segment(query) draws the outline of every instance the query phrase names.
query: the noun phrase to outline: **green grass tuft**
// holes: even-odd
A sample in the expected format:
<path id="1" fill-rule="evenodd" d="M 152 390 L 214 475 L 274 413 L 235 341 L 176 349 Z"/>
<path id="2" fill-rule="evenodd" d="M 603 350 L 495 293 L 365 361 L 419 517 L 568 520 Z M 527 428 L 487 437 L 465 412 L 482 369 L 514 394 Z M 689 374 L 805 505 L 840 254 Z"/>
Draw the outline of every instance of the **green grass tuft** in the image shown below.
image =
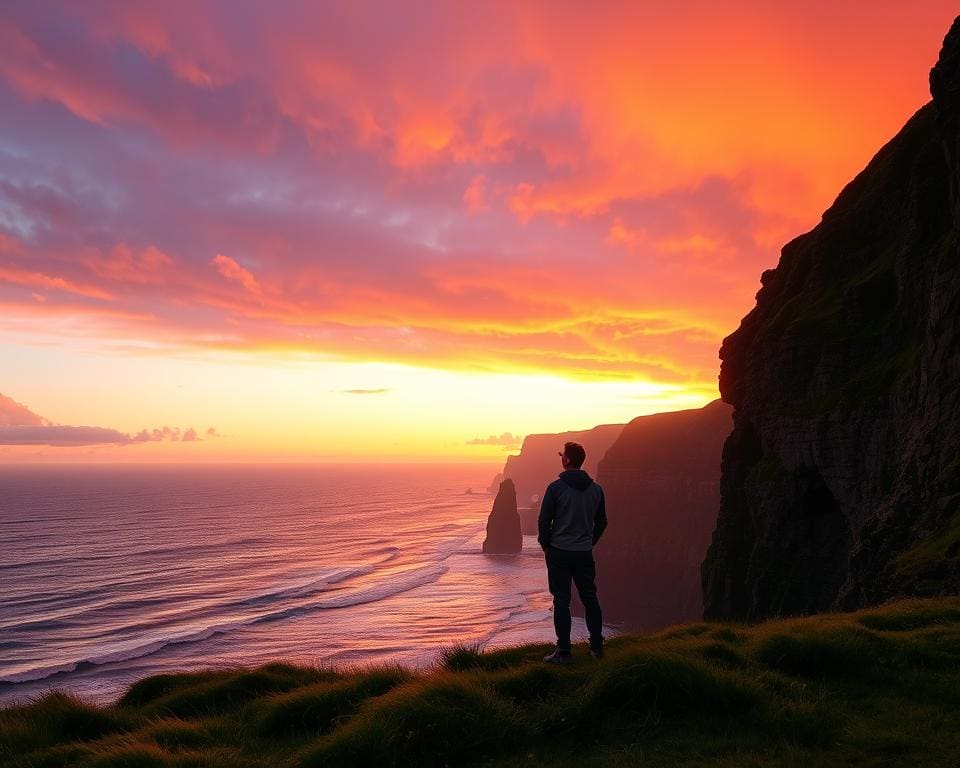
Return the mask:
<path id="1" fill-rule="evenodd" d="M 160 683 L 152 685 L 150 678 L 134 685 L 119 703 L 124 707 L 139 706 L 152 713 L 180 717 L 212 715 L 238 709 L 248 702 L 268 694 L 288 691 L 334 677 L 334 673 L 318 670 L 309 671 L 283 664 L 272 664 L 250 670 L 189 674 L 184 681 L 175 680 L 176 676 L 164 675 Z"/>
<path id="2" fill-rule="evenodd" d="M 895 632 L 904 632 L 924 628 L 955 625 L 960 622 L 960 606 L 948 601 L 930 600 L 913 600 L 897 603 L 880 609 L 868 610 L 861 614 L 858 621 L 863 626 L 873 630 Z"/>
<path id="3" fill-rule="evenodd" d="M 478 670 L 493 671 L 511 668 L 533 661 L 540 661 L 554 646 L 542 645 L 520 646 L 487 651 L 478 644 L 469 645 L 457 644 L 441 651 L 439 661 L 440 667 L 456 672 L 474 669 Z"/>
<path id="4" fill-rule="evenodd" d="M 127 731 L 134 727 L 135 719 L 115 708 L 101 708 L 88 704 L 73 696 L 55 690 L 27 706 L 0 713 L 0 746 L 17 751 L 26 751 L 65 742 L 94 741 L 116 733 Z"/>
<path id="5" fill-rule="evenodd" d="M 411 672 L 395 667 L 385 667 L 342 679 L 335 682 L 318 683 L 283 695 L 268 698 L 259 703 L 256 719 L 257 732 L 262 736 L 282 736 L 286 735 L 319 736 L 349 718 L 363 702 L 386 693 L 411 679 Z"/>
<path id="6" fill-rule="evenodd" d="M 516 709 L 500 698 L 480 680 L 438 674 L 430 678 L 406 685 L 373 702 L 348 723 L 322 743 L 304 762 L 304 766 L 437 766 L 460 765 L 503 752 L 517 745 L 526 734 L 522 719 Z"/>
<path id="7" fill-rule="evenodd" d="M 747 666 L 747 662 L 743 655 L 737 650 L 726 643 L 714 641 L 702 646 L 701 653 L 704 659 L 728 668 L 743 668 Z"/>
<path id="8" fill-rule="evenodd" d="M 505 670 L 491 677 L 491 684 L 496 694 L 516 705 L 529 705 L 536 702 L 544 702 L 564 693 L 569 693 L 579 680 L 571 670 L 562 669 L 552 665 L 540 664 Z"/>
<path id="9" fill-rule="evenodd" d="M 727 716 L 744 714 L 757 704 L 757 695 L 749 684 L 729 672 L 712 669 L 698 660 L 671 654 L 642 651 L 619 655 L 597 669 L 584 686 L 575 692 L 568 711 L 553 719 L 551 730 L 562 733 L 568 723 L 574 723 L 578 738 L 594 738 L 614 732 L 632 722 L 646 723 L 688 719 L 700 716 Z"/>
<path id="10" fill-rule="evenodd" d="M 478 644 L 456 644 L 448 648 L 443 649 L 440 654 L 439 662 L 441 666 L 453 671 L 460 671 L 482 667 L 482 646 Z"/>
<path id="11" fill-rule="evenodd" d="M 843 719 L 836 707 L 829 702 L 821 699 L 786 703 L 772 713 L 769 719 L 770 731 L 803 746 L 824 748 L 835 745 L 842 737 Z"/>
<path id="12" fill-rule="evenodd" d="M 215 745 L 213 737 L 203 726 L 202 722 L 184 720 L 177 718 L 165 718 L 155 721 L 147 728 L 143 732 L 145 739 L 170 752 L 192 751 Z"/>
<path id="13" fill-rule="evenodd" d="M 804 677 L 820 678 L 825 677 L 862 678 L 874 675 L 897 660 L 897 648 L 894 642 L 862 627 L 854 626 L 827 627 L 821 628 L 814 625 L 792 634 L 780 633 L 772 634 L 761 641 L 757 650 L 757 658 L 767 666 L 787 673 Z"/>
<path id="14" fill-rule="evenodd" d="M 156 745 L 148 744 L 131 743 L 117 746 L 100 754 L 95 754 L 83 764 L 91 768 L 166 768 L 176 764 L 164 750 Z"/>
<path id="15" fill-rule="evenodd" d="M 921 573 L 932 566 L 940 565 L 945 561 L 960 561 L 960 509 L 958 509 L 929 537 L 918 542 L 909 549 L 897 556 L 893 564 L 895 571 L 905 575 L 913 575 Z"/>

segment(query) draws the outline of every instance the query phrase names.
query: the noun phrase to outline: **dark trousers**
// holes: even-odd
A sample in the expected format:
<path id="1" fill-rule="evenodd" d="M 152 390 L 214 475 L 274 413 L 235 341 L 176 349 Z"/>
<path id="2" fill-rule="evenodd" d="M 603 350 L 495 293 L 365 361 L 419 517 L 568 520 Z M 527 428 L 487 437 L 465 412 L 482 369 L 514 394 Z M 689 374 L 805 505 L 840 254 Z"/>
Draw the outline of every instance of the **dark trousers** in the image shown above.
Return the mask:
<path id="1" fill-rule="evenodd" d="M 569 651 L 571 647 L 570 639 L 571 625 L 570 603 L 571 597 L 571 579 L 576 586 L 580 599 L 584 606 L 586 623 L 589 631 L 591 648 L 602 648 L 602 616 L 595 583 L 595 563 L 591 551 L 569 551 L 551 547 L 545 553 L 546 557 L 549 589 L 553 597 L 554 613 L 554 623 L 557 636 L 557 647 L 562 651 Z"/>

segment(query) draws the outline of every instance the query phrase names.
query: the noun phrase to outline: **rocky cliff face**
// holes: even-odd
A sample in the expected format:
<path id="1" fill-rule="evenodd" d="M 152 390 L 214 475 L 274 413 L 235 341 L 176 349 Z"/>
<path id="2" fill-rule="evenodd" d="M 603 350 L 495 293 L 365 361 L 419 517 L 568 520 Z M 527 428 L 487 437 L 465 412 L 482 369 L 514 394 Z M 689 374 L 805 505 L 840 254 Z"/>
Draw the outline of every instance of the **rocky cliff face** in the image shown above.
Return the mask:
<path id="1" fill-rule="evenodd" d="M 500 484 L 487 525 L 487 535 L 482 546 L 482 552 L 490 554 L 513 554 L 521 551 L 523 543 L 519 516 L 517 508 L 517 497 L 514 485 L 511 480 L 507 479 Z"/>
<path id="2" fill-rule="evenodd" d="M 539 499 L 548 484 L 554 480 L 562 470 L 558 453 L 566 442 L 577 442 L 584 446 L 587 457 L 583 468 L 594 477 L 598 463 L 623 430 L 624 424 L 598 426 L 593 429 L 552 434 L 533 434 L 525 437 L 519 454 L 508 456 L 502 475 L 514 481 L 516 487 L 519 506 L 539 508 Z"/>
<path id="3" fill-rule="evenodd" d="M 734 406 L 734 429 L 723 449 L 720 517 L 702 572 L 706 616 L 747 619 L 865 605 L 896 596 L 958 592 L 960 582 L 960 195 L 960 18 L 949 33 L 930 79 L 933 101 L 918 111 L 899 133 L 843 191 L 815 229 L 785 246 L 777 269 L 763 273 L 756 306 L 722 345 L 720 386 L 723 399 Z"/>
<path id="4" fill-rule="evenodd" d="M 715 524 L 719 500 L 720 458 L 723 442 L 732 429 L 731 408 L 719 400 L 699 409 L 643 416 L 629 422 L 599 464 L 597 479 L 605 491 L 609 528 L 595 550 L 598 587 L 605 621 L 621 623 L 632 629 L 655 629 L 674 623 L 698 619 L 702 611 L 700 569 Z"/>

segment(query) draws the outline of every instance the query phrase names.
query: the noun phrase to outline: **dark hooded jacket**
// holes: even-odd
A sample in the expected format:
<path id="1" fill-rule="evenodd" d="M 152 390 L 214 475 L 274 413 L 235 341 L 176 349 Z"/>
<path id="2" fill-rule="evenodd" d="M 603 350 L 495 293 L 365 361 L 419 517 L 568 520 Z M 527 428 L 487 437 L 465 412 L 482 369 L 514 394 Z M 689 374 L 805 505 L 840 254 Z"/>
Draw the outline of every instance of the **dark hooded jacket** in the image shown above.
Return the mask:
<path id="1" fill-rule="evenodd" d="M 607 525 L 604 495 L 601 487 L 591 479 L 587 472 L 580 469 L 569 469 L 562 472 L 547 488 L 542 499 L 538 522 L 538 541 L 541 546 L 573 551 L 589 551 L 598 541 Z"/>

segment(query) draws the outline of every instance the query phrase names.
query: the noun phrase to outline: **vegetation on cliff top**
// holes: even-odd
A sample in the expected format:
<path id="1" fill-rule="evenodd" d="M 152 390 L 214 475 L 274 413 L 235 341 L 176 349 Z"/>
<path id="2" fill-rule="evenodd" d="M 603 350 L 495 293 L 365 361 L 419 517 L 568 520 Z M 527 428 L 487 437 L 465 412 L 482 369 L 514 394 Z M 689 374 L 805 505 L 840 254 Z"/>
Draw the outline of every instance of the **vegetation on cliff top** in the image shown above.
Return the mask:
<path id="1" fill-rule="evenodd" d="M 346 672 L 273 664 L 255 669 L 156 676 L 137 682 L 115 706 L 97 707 L 55 692 L 27 706 L 0 710 L 0 762 L 7 766 L 352 766 L 539 765 L 760 766 L 764 765 L 953 766 L 960 764 L 960 738 L 955 715 L 960 709 L 960 597 L 904 601 L 852 614 L 831 614 L 746 626 L 700 623 L 611 640 L 607 658 L 594 662 L 581 648 L 575 664 L 557 668 L 539 661 L 548 646 L 526 646 L 486 653 L 467 648 L 450 649 L 437 669 L 420 675 L 396 668 Z"/>

